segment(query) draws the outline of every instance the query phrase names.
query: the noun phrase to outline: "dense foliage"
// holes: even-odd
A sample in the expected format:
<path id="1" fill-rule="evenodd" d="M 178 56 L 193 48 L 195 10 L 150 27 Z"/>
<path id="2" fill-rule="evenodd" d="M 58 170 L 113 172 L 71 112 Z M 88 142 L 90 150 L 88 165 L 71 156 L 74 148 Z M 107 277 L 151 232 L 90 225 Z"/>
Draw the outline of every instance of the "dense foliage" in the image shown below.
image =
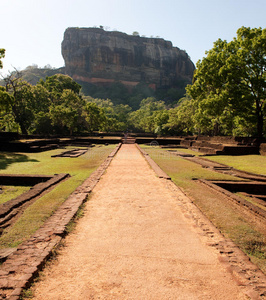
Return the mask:
<path id="1" fill-rule="evenodd" d="M 250 135 L 255 134 L 260 137 L 263 135 L 266 109 L 265 99 L 266 95 L 266 29 L 256 28 L 252 29 L 243 27 L 237 31 L 237 37 L 230 42 L 219 40 L 214 43 L 214 47 L 206 53 L 208 55 L 197 63 L 197 68 L 194 75 L 194 83 L 187 88 L 188 93 L 193 99 L 194 116 L 193 117 L 194 130 L 204 133 L 238 135 Z"/>
<path id="2" fill-rule="evenodd" d="M 107 132 L 131 130 L 141 132 L 151 132 L 161 134 L 168 134 L 167 123 L 169 118 L 168 109 L 163 101 L 159 101 L 154 97 L 150 97 L 155 93 L 144 84 L 140 84 L 134 88 L 133 92 L 129 98 L 126 89 L 122 94 L 120 90 L 125 89 L 118 82 L 111 87 L 113 96 L 116 100 L 114 102 L 107 98 L 96 98 L 89 96 L 84 96 L 81 92 L 81 86 L 68 76 L 60 74 L 49 76 L 44 80 L 40 79 L 35 86 L 24 80 L 22 72 L 14 71 L 3 80 L 4 86 L 0 88 L 0 127 L 1 131 L 16 131 L 26 134 L 71 134 L 90 133 L 96 131 L 103 131 Z"/>
<path id="3" fill-rule="evenodd" d="M 24 134 L 32 133 L 41 134 L 69 134 L 98 131 L 122 131 L 128 129 L 128 116 L 132 109 L 127 105 L 115 105 L 109 100 L 95 99 L 91 97 L 82 96 L 80 93 L 81 86 L 66 75 L 58 74 L 48 77 L 45 81 L 41 79 L 38 83 L 34 86 L 23 80 L 20 73 L 16 71 L 12 73 L 4 79 L 5 86 L 0 88 L 0 127 L 2 131 L 18 131 Z"/>
<path id="4" fill-rule="evenodd" d="M 185 89 L 187 84 L 192 82 L 187 79 L 181 78 L 178 82 L 178 88 L 162 89 L 154 90 L 147 85 L 146 83 L 142 82 L 138 84 L 131 90 L 127 88 L 120 82 L 115 82 L 107 86 L 97 86 L 93 84 L 89 83 L 79 82 L 82 87 L 82 91 L 85 95 L 89 95 L 94 98 L 106 99 L 110 99 L 114 105 L 120 105 L 118 104 L 129 105 L 134 111 L 140 108 L 141 101 L 146 98 L 152 97 L 158 100 L 163 100 L 167 105 L 172 106 L 176 105 L 178 103 L 179 99 L 183 97 L 186 91 Z"/>
<path id="5" fill-rule="evenodd" d="M 186 86 L 187 94 L 183 97 L 186 82 L 180 82 L 180 89 L 160 90 L 154 91 L 144 83 L 140 83 L 129 92 L 121 83 L 117 82 L 108 87 L 97 87 L 89 84 L 83 87 L 66 75 L 57 74 L 39 80 L 35 86 L 24 80 L 20 72 L 13 72 L 4 79 L 4 86 L 0 88 L 0 131 L 19 131 L 23 133 L 62 134 L 90 133 L 94 131 L 129 131 L 155 133 L 162 135 L 197 134 L 221 135 L 257 136 L 262 137 L 266 131 L 265 117 L 266 113 L 266 72 L 266 29 L 241 27 L 237 32 L 237 37 L 230 42 L 219 40 L 214 43 L 214 47 L 206 53 L 206 57 L 199 61 L 194 75 L 193 84 Z M 4 49 L 0 49 L 0 68 L 5 53 Z"/>

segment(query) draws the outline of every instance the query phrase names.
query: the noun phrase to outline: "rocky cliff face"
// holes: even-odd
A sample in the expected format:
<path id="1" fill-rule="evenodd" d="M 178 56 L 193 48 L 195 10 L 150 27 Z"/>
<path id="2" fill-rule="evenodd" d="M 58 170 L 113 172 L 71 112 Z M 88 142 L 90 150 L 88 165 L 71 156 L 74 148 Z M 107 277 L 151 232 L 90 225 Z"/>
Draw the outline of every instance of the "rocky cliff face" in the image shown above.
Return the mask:
<path id="1" fill-rule="evenodd" d="M 160 38 L 147 38 L 136 36 L 132 36 L 116 31 L 111 32 L 98 28 L 68 28 L 65 32 L 62 44 L 62 53 L 65 63 L 66 73 L 79 82 L 83 82 L 92 83 L 98 85 L 104 85 L 115 81 L 119 81 L 129 87 L 133 87 L 139 83 L 144 82 L 154 89 L 163 88 L 178 87 L 180 81 L 191 81 L 195 67 L 185 51 L 183 51 L 176 47 L 173 47 L 171 42 Z"/>

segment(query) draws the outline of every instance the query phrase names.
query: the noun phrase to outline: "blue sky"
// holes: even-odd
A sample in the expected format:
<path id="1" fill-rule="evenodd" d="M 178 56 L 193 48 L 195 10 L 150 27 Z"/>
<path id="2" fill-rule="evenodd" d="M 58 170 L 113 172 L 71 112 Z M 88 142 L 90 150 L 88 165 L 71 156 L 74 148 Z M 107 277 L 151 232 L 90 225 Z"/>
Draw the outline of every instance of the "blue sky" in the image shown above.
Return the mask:
<path id="1" fill-rule="evenodd" d="M 21 70 L 30 65 L 37 64 L 40 68 L 48 64 L 55 68 L 65 66 L 61 53 L 61 44 L 65 29 L 69 27 L 92 27 L 101 25 L 111 30 L 116 30 L 131 34 L 137 30 L 140 35 L 151 36 L 159 36 L 172 42 L 174 46 L 186 50 L 194 64 L 205 55 L 205 51 L 213 48 L 213 42 L 219 38 L 231 41 L 236 35 L 237 29 L 243 26 L 250 27 L 266 27 L 266 0 L 163 0 L 50 0 L 0 0 L 0 48 L 6 48 L 6 56 L 3 60 L 4 69 L 0 70 L 0 74 L 4 75 L 16 68 Z"/>

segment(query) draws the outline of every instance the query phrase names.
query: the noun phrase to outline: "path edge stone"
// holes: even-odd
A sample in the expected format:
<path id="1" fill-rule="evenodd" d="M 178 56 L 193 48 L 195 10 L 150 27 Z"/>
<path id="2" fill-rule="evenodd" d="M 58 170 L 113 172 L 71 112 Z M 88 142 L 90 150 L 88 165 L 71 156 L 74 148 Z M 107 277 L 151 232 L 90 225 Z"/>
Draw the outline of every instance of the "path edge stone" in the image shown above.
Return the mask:
<path id="1" fill-rule="evenodd" d="M 181 193 L 185 196 L 177 198 L 182 202 L 184 209 L 184 214 L 193 221 L 205 237 L 208 245 L 215 248 L 218 255 L 219 260 L 232 275 L 237 284 L 243 287 L 245 295 L 251 299 L 266 299 L 266 276 L 255 264 L 251 262 L 249 257 L 230 239 L 225 237 L 205 215 L 189 196 L 184 193 L 160 167 L 149 155 L 149 154 L 136 143 L 136 146 L 158 177 L 165 181 L 165 183 L 172 192 L 177 195 Z"/>
<path id="2" fill-rule="evenodd" d="M 171 177 L 163 171 L 155 161 L 150 157 L 148 153 L 137 144 L 135 144 L 138 149 L 144 157 L 150 166 L 154 171 L 159 178 L 163 178 L 169 180 L 171 180 Z"/>
<path id="3" fill-rule="evenodd" d="M 34 279 L 58 246 L 66 234 L 66 228 L 67 226 L 75 216 L 81 205 L 86 201 L 88 196 L 99 181 L 123 143 L 119 143 L 116 147 L 99 167 L 75 190 L 55 212 L 52 216 L 48 218 L 45 222 L 29 239 L 18 246 L 17 250 L 10 254 L 0 267 L 0 299 L 19 300 L 22 294 L 23 290 L 30 287 Z"/>

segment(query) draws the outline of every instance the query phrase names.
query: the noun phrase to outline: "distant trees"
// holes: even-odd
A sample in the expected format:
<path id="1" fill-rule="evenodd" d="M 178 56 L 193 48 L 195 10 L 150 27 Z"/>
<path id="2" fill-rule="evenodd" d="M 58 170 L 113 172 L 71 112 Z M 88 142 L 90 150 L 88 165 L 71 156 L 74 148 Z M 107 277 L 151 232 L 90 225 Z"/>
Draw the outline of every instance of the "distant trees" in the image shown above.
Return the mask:
<path id="1" fill-rule="evenodd" d="M 128 105 L 120 104 L 115 106 L 110 99 L 103 100 L 103 99 L 82 96 L 80 93 L 81 86 L 74 81 L 68 76 L 60 74 L 47 77 L 45 81 L 41 79 L 38 83 L 34 86 L 22 80 L 20 72 L 16 71 L 8 75 L 4 80 L 5 86 L 0 88 L 0 130 L 8 131 L 17 130 L 24 134 L 32 133 L 51 134 L 69 134 L 98 131 L 122 131 L 127 129 L 129 125 L 129 115 L 132 109 Z"/>
<path id="2" fill-rule="evenodd" d="M 152 97 L 147 98 L 142 100 L 141 104 L 139 109 L 135 111 L 130 114 L 130 122 L 133 128 L 139 131 L 158 133 L 159 134 L 163 133 L 163 125 L 167 123 L 168 119 L 168 114 L 165 105 L 163 101 L 156 101 L 156 99 Z"/>
<path id="3" fill-rule="evenodd" d="M 98 124 L 98 130 L 107 131 L 123 131 L 130 127 L 129 117 L 132 110 L 132 108 L 127 105 L 122 104 L 114 105 L 112 101 L 109 99 L 103 99 L 88 97 L 84 97 L 88 102 L 97 105 L 101 112 L 100 116 L 101 116 L 100 120 L 102 121 Z"/>
<path id="4" fill-rule="evenodd" d="M 0 87 L 0 130 L 18 130 L 23 133 L 50 133 L 69 134 L 98 131 L 118 131 L 131 130 L 141 132 L 149 132 L 163 135 L 170 134 L 192 134 L 257 136 L 261 137 L 265 135 L 266 129 L 265 119 L 266 109 L 266 29 L 240 27 L 237 32 L 237 37 L 230 42 L 224 41 L 220 39 L 215 42 L 213 48 L 207 52 L 205 57 L 197 63 L 197 67 L 192 84 L 186 87 L 187 94 L 182 99 L 183 89 L 171 89 L 154 91 L 146 83 L 140 83 L 133 88 L 131 93 L 119 82 L 115 82 L 108 87 L 87 86 L 87 93 L 92 96 L 81 95 L 81 86 L 68 76 L 60 74 L 49 76 L 44 80 L 40 79 L 35 86 L 23 80 L 20 72 L 13 72 L 4 79 L 4 87 Z M 0 69 L 2 65 L 1 59 L 5 53 L 5 49 L 0 49 Z M 184 88 L 187 82 L 180 80 L 180 87 Z"/>
<path id="5" fill-rule="evenodd" d="M 33 95 L 31 91 L 31 87 L 28 83 L 21 80 L 21 76 L 20 72 L 14 72 L 5 78 L 4 77 L 5 87 L 5 92 L 1 92 L 1 97 L 5 102 L 5 108 L 6 112 L 11 113 L 15 121 L 20 127 L 23 134 L 26 134 L 29 126 L 33 117 L 33 112 L 32 107 L 34 106 L 33 101 L 34 103 Z"/>
<path id="6" fill-rule="evenodd" d="M 120 104 L 124 105 L 128 105 L 134 110 L 138 109 L 142 100 L 148 97 L 155 97 L 155 91 L 149 87 L 146 83 L 142 82 L 138 84 L 130 91 L 120 82 L 116 81 L 118 82 L 114 82 L 108 86 L 98 86 L 91 84 L 82 84 L 82 88 L 81 92 L 95 99 L 110 99 L 115 106 Z M 162 95 L 158 95 L 159 98 Z"/>
<path id="7" fill-rule="evenodd" d="M 41 80 L 35 87 L 21 79 L 21 72 L 15 71 L 4 78 L 5 87 L 1 88 L 0 95 L 1 111 L 9 114 L 19 126 L 22 133 L 26 135 L 29 131 L 42 133 L 48 131 L 44 127 L 51 129 L 53 127 L 62 132 L 67 129 L 70 134 L 79 127 L 79 123 L 81 119 L 82 112 L 82 108 L 84 104 L 84 100 L 79 96 L 80 86 L 69 77 L 60 74 L 49 77 L 48 76 L 46 81 Z M 2 120 L 2 128 L 8 125 Z"/>
<path id="8" fill-rule="evenodd" d="M 92 102 L 88 102 L 85 107 L 86 117 L 87 126 L 88 132 L 99 131 L 104 128 L 105 124 L 106 126 L 107 118 L 103 108 Z"/>
<path id="9" fill-rule="evenodd" d="M 176 134 L 182 135 L 183 134 L 187 135 L 190 134 L 195 133 L 194 126 L 194 118 L 195 114 L 193 102 L 190 98 L 186 98 L 181 99 L 178 106 L 174 108 L 169 110 L 169 117 L 167 125 L 169 133 Z"/>

